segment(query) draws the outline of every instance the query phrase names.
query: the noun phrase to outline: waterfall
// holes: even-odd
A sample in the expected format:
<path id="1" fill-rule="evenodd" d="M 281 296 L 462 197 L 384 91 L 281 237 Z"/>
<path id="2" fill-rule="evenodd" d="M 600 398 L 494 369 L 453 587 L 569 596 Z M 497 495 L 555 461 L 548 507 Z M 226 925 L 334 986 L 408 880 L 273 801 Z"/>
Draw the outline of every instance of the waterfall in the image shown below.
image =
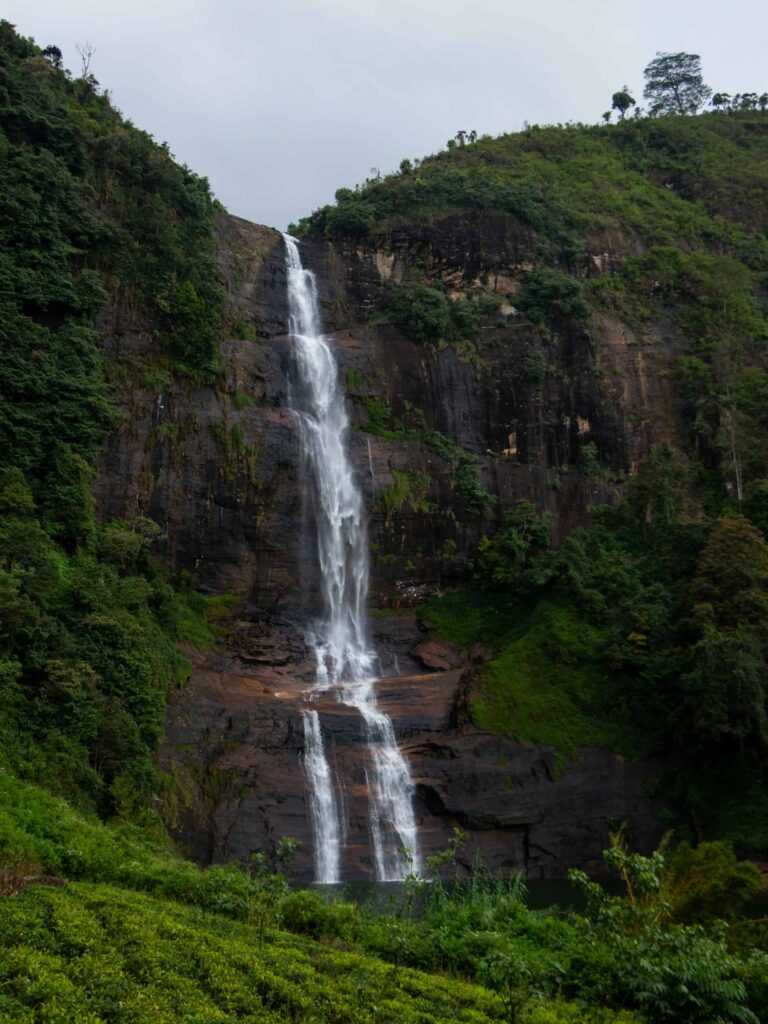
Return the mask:
<path id="1" fill-rule="evenodd" d="M 369 760 L 368 779 L 369 822 L 378 880 L 398 880 L 421 867 L 412 801 L 413 787 L 407 762 L 398 748 L 391 720 L 377 705 L 375 690 L 376 655 L 368 643 L 366 606 L 369 576 L 367 533 L 362 497 L 347 453 L 348 417 L 334 358 L 321 333 L 314 274 L 302 266 L 296 241 L 285 234 L 290 331 L 294 340 L 300 389 L 292 405 L 300 421 L 302 449 L 314 487 L 318 551 L 324 612 L 310 640 L 316 659 L 315 691 L 327 691 L 360 713 Z M 317 712 L 304 712 L 306 751 L 304 764 L 309 783 L 317 881 L 337 881 L 343 831 Z"/>
<path id="2" fill-rule="evenodd" d="M 340 882 L 340 821 L 329 764 L 325 755 L 318 712 L 314 710 L 303 711 L 305 746 L 305 769 L 313 788 L 310 797 L 310 810 L 315 847 L 316 880 L 328 884 Z"/>

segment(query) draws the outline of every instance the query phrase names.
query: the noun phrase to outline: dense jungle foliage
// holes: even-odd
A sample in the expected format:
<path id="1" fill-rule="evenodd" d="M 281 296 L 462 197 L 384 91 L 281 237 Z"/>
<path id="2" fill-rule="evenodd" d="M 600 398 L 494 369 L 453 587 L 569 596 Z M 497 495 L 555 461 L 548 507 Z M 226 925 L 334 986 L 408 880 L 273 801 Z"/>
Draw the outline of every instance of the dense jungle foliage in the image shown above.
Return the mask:
<path id="1" fill-rule="evenodd" d="M 124 120 L 90 78 L 73 79 L 6 22 L 0 22 L 0 748 L 0 762 L 105 813 L 142 814 L 159 783 L 151 760 L 163 723 L 166 688 L 185 676 L 186 666 L 174 640 L 206 636 L 205 601 L 156 565 L 148 550 L 160 531 L 150 522 L 96 524 L 88 488 L 93 466 L 117 417 L 109 379 L 118 362 L 105 356 L 93 321 L 105 302 L 123 301 L 143 306 L 160 329 L 156 341 L 171 375 L 200 380 L 216 374 L 222 293 L 213 273 L 213 202 L 206 182 L 175 163 L 166 149 Z"/>
<path id="2" fill-rule="evenodd" d="M 691 518 L 680 511 L 688 496 L 687 474 L 668 452 L 659 452 L 640 473 L 628 498 L 616 508 L 602 510 L 589 528 L 575 532 L 555 551 L 548 547 L 548 527 L 527 501 L 504 512 L 503 525 L 493 537 L 483 539 L 474 564 L 477 590 L 448 595 L 427 608 L 427 618 L 443 635 L 468 646 L 480 642 L 493 646 L 496 656 L 478 677 L 472 709 L 476 722 L 489 730 L 554 745 L 562 760 L 576 756 L 580 746 L 605 745 L 628 756 L 662 755 L 656 787 L 676 813 L 679 828 L 695 840 L 728 837 L 745 854 L 763 856 L 768 846 L 768 800 L 766 796 L 766 644 L 768 640 L 768 549 L 763 533 L 747 516 L 729 508 L 716 516 Z M 656 514 L 648 517 L 647 486 L 652 477 Z M 664 474 L 677 497 L 658 485 Z"/>

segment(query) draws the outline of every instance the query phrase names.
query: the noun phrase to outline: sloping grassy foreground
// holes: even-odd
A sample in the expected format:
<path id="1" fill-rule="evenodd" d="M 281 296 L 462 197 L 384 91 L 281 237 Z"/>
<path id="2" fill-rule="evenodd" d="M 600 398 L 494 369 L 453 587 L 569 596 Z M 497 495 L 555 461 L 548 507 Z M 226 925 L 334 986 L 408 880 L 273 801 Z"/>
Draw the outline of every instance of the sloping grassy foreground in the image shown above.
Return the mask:
<path id="1" fill-rule="evenodd" d="M 77 883 L 62 889 L 35 888 L 0 902 L 0 1021 L 18 1024 L 98 1024 L 103 1021 L 137 1024 L 212 1024 L 286 1022 L 417 1022 L 460 1021 L 477 1023 L 501 1019 L 498 997 L 478 987 L 390 965 L 371 957 L 341 951 L 282 933 L 269 934 L 260 947 L 255 928 L 181 905 L 101 885 Z M 540 1020 L 571 1020 L 575 1017 L 555 1015 Z"/>
<path id="2" fill-rule="evenodd" d="M 67 879 L 111 883 L 121 887 L 140 890 L 240 917 L 244 916 L 248 907 L 249 881 L 240 869 L 221 866 L 204 871 L 171 853 L 166 840 L 152 841 L 143 830 L 135 826 L 117 823 L 108 825 L 71 807 L 66 801 L 19 779 L 0 766 L 0 874 L 27 876 L 44 875 L 62 876 Z"/>
<path id="3" fill-rule="evenodd" d="M 590 896 L 588 912 L 532 911 L 525 904 L 525 885 L 518 879 L 494 879 L 481 868 L 446 889 L 437 878 L 429 885 L 412 879 L 385 914 L 336 899 L 329 903 L 314 890 L 290 890 L 278 870 L 281 851 L 257 853 L 247 873 L 232 865 L 200 870 L 133 826 L 99 823 L 6 771 L 0 773 L 0 894 L 0 1024 L 227 1024 L 286 1021 L 313 1024 L 418 1024 L 505 1021 L 509 1024 L 640 1024 L 711 1024 L 715 1021 L 759 1024 L 768 1006 L 768 962 L 763 921 L 747 932 L 739 928 L 739 913 L 760 883 L 759 871 L 738 861 L 723 843 L 682 849 L 669 861 L 661 850 L 650 859 L 629 853 L 619 836 L 605 858 L 627 881 L 626 896 L 611 896 L 582 876 Z M 438 861 L 449 873 L 464 837 L 460 832 Z"/>
<path id="4" fill-rule="evenodd" d="M 62 800 L 0 769 L 0 892 L 11 889 L 14 877 L 45 875 L 77 880 L 60 887 L 30 885 L 18 895 L 0 895 L 0 1024 L 232 1024 L 236 1022 L 330 1024 L 428 1024 L 451 1021 L 473 1024 L 507 1019 L 502 998 L 490 990 L 448 976 L 404 967 L 384 942 L 384 960 L 367 951 L 356 908 L 337 903 L 325 916 L 312 893 L 298 893 L 292 898 L 278 885 L 270 898 L 270 877 L 254 880 L 235 867 L 217 867 L 202 871 L 130 826 L 106 825 L 77 811 Z M 532 1024 L 570 1024 L 597 1019 L 566 1002 L 547 1000 L 534 1003 L 524 1019 Z M 280 902 L 289 928 L 322 936 L 321 942 L 275 927 Z"/>

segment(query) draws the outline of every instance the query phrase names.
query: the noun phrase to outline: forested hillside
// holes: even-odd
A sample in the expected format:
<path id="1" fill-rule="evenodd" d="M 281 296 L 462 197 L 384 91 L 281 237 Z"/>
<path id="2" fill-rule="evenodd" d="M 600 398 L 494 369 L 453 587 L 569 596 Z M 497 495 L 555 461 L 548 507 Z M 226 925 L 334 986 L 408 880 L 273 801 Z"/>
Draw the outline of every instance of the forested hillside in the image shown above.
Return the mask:
<path id="1" fill-rule="evenodd" d="M 129 360 L 107 356 L 94 322 L 101 306 L 117 293 L 146 309 L 158 322 L 156 371 L 170 379 L 209 377 L 217 372 L 222 293 L 213 273 L 213 204 L 207 182 L 175 163 L 166 149 L 123 119 L 91 79 L 69 77 L 55 54 L 47 56 L 5 22 L 0 23 L 0 569 L 0 729 L 5 765 L 105 814 L 142 815 L 159 783 L 151 759 L 162 730 L 166 688 L 185 677 L 185 663 L 173 641 L 204 629 L 204 601 L 154 562 L 147 550 L 160 531 L 149 521 L 97 523 L 89 490 L 95 462 L 120 415 L 112 396 L 116 375 L 136 372 Z"/>

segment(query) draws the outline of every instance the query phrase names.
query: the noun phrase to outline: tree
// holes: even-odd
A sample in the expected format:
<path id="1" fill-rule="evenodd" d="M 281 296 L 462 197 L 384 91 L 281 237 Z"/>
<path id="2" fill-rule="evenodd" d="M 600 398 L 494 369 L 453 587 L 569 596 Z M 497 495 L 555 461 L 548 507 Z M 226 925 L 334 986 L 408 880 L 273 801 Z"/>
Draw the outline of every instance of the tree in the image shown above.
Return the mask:
<path id="1" fill-rule="evenodd" d="M 717 841 L 701 843 L 696 849 L 684 841 L 668 859 L 663 877 L 663 892 L 669 904 L 672 918 L 678 922 L 707 924 L 716 919 L 734 920 L 743 914 L 749 902 L 761 890 L 761 873 L 752 861 L 739 861 L 730 843 Z"/>
<path id="2" fill-rule="evenodd" d="M 726 109 L 730 106 L 731 98 L 728 93 L 718 92 L 713 95 L 711 101 L 711 105 L 717 110 Z"/>
<path id="3" fill-rule="evenodd" d="M 758 1018 L 749 1008 L 750 994 L 741 976 L 741 964 L 728 951 L 720 935 L 709 936 L 700 926 L 669 924 L 670 902 L 666 883 L 669 876 L 666 838 L 650 858 L 629 852 L 621 832 L 611 836 L 611 848 L 604 852 L 604 858 L 622 880 L 624 895 L 611 895 L 582 871 L 570 870 L 568 878 L 587 898 L 586 916 L 592 926 L 592 940 L 610 946 L 612 965 L 604 980 L 612 990 L 614 1005 L 627 1003 L 642 1010 L 642 1019 L 659 1024 L 700 1024 L 717 1021 L 745 1024 L 758 1024 Z"/>
<path id="4" fill-rule="evenodd" d="M 92 60 L 96 52 L 96 47 L 89 41 L 77 44 L 75 48 L 81 59 L 82 70 L 81 81 L 95 91 L 99 85 L 98 81 L 90 70 Z"/>
<path id="5" fill-rule="evenodd" d="M 466 130 L 459 130 L 456 134 L 456 139 L 460 146 L 464 146 L 467 134 Z"/>
<path id="6" fill-rule="evenodd" d="M 612 96 L 612 110 L 618 110 L 620 118 L 623 120 L 630 107 L 635 106 L 636 102 L 629 91 L 626 85 L 619 91 L 615 92 Z"/>
<path id="7" fill-rule="evenodd" d="M 376 212 L 372 204 L 358 198 L 353 199 L 331 209 L 327 217 L 326 230 L 329 235 L 340 235 L 359 236 L 367 234 L 374 225 L 376 218 Z"/>
<path id="8" fill-rule="evenodd" d="M 654 115 L 674 113 L 683 114 L 695 114 L 709 99 L 712 91 L 703 83 L 699 55 L 681 52 L 673 53 L 657 52 L 655 59 L 651 61 L 644 71 L 646 82 L 643 95 L 650 103 L 650 114 Z"/>
<path id="9" fill-rule="evenodd" d="M 47 58 L 54 67 L 58 69 L 61 69 L 63 65 L 63 58 L 62 53 L 59 47 L 52 44 L 45 47 L 42 51 L 42 55 Z"/>
<path id="10" fill-rule="evenodd" d="M 78 43 L 75 48 L 81 59 L 82 71 L 81 77 L 87 80 L 90 75 L 90 68 L 91 62 L 96 51 L 94 45 L 88 40 L 83 43 Z"/>
<path id="11" fill-rule="evenodd" d="M 699 557 L 696 575 L 691 584 L 691 592 L 698 618 L 722 631 L 734 630 L 741 626 L 753 628 L 758 634 L 763 649 L 768 653 L 768 546 L 759 530 L 742 515 L 728 515 L 723 517 L 710 535 Z"/>
<path id="12" fill-rule="evenodd" d="M 524 499 L 517 501 L 513 507 L 504 512 L 501 526 L 493 538 L 482 537 L 477 547 L 476 576 L 498 586 L 513 586 L 523 588 L 537 577 L 535 562 L 549 547 L 550 533 L 548 523 L 537 511 L 532 502 Z"/>
<path id="13" fill-rule="evenodd" d="M 590 316 L 590 307 L 586 299 L 583 286 L 579 280 L 561 271 L 546 267 L 541 267 L 530 272 L 515 299 L 515 307 L 535 323 L 542 323 L 551 317 L 571 317 L 582 320 Z"/>
<path id="14" fill-rule="evenodd" d="M 496 950 L 480 963 L 479 973 L 485 984 L 497 993 L 503 1006 L 508 1024 L 515 1024 L 522 1019 L 523 1012 L 527 1005 L 543 995 L 534 985 L 534 974 L 525 959 L 514 952 L 508 952 L 504 950 Z"/>
<path id="15" fill-rule="evenodd" d="M 690 588 L 697 638 L 691 650 L 691 669 L 681 679 L 686 721 L 700 740 L 716 745 L 736 743 L 743 752 L 747 745 L 755 744 L 761 748 L 768 747 L 768 687 L 766 683 L 766 654 L 768 650 L 768 548 L 761 533 L 743 515 L 724 516 L 710 535 L 699 557 L 696 574 Z"/>
<path id="16" fill-rule="evenodd" d="M 630 479 L 625 507 L 636 530 L 641 533 L 645 544 L 653 546 L 666 543 L 681 520 L 686 508 L 691 480 L 691 470 L 684 456 L 666 443 L 652 451 L 648 459 L 642 462 L 634 476 Z"/>
<path id="17" fill-rule="evenodd" d="M 398 286 L 392 290 L 388 305 L 388 310 L 394 323 L 410 337 L 419 342 L 434 342 L 445 336 L 450 326 L 450 302 L 440 290 L 423 285 Z"/>
<path id="18" fill-rule="evenodd" d="M 289 888 L 280 868 L 289 866 L 301 847 L 301 842 L 290 837 L 282 837 L 278 841 L 272 857 L 262 851 L 252 853 L 248 870 L 252 882 L 248 918 L 257 927 L 259 947 L 263 944 L 266 925 L 275 919 L 281 898 L 288 894 Z"/>
<path id="19" fill-rule="evenodd" d="M 750 747 L 764 750 L 768 745 L 768 692 L 765 684 L 766 664 L 756 632 L 745 627 L 729 631 L 720 631 L 707 625 L 701 637 L 692 649 L 692 668 L 680 680 L 683 697 L 683 713 L 687 727 L 692 730 L 699 750 L 706 746 L 738 748 L 742 754 Z"/>
<path id="20" fill-rule="evenodd" d="M 718 432 L 717 439 L 723 452 L 723 469 L 732 471 L 735 483 L 737 501 L 742 502 L 744 493 L 743 467 L 739 449 L 739 435 L 743 432 L 745 425 L 743 415 L 739 415 L 739 411 L 732 404 L 727 395 L 720 408 L 720 428 Z"/>

